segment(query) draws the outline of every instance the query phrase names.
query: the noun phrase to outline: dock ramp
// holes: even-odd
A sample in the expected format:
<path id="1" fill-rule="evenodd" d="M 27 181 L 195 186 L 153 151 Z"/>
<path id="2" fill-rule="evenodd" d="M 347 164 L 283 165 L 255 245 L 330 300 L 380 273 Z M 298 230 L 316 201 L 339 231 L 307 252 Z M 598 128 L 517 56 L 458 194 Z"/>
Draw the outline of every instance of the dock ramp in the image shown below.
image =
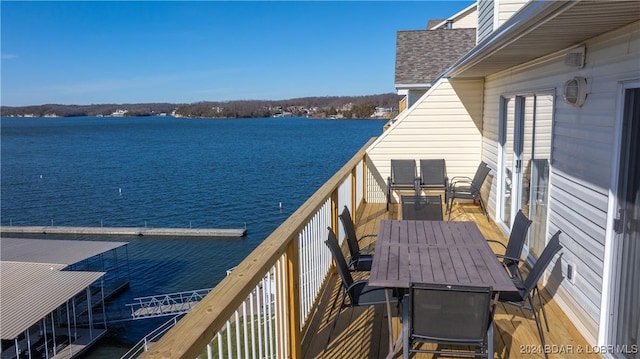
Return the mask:
<path id="1" fill-rule="evenodd" d="M 207 289 L 203 289 L 167 294 L 134 298 L 134 302 L 127 304 L 131 311 L 131 317 L 133 320 L 169 316 L 174 316 L 186 313 L 211 291 L 211 287 Z"/>

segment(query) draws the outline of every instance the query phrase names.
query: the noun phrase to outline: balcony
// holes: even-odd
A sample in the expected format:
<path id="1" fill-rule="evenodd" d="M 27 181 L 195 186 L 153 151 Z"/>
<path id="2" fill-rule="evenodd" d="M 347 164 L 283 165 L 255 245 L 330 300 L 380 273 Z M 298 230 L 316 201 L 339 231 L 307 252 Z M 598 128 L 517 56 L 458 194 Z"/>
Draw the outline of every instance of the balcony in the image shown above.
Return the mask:
<path id="1" fill-rule="evenodd" d="M 327 235 L 327 227 L 332 227 L 342 241 L 344 234 L 338 220 L 339 211 L 346 205 L 355 215 L 359 234 L 376 233 L 379 220 L 398 218 L 398 209 L 394 206 L 386 212 L 384 192 L 385 183 L 364 150 L 368 143 L 311 197 L 248 256 L 193 309 L 144 354 L 144 358 L 385 358 L 387 353 L 389 336 L 386 311 L 382 306 L 344 310 L 327 346 L 328 335 L 336 310 L 329 316 L 332 300 L 340 288 L 337 274 L 333 268 L 330 254 L 323 242 Z M 496 356 L 500 358 L 542 357 L 535 323 L 528 313 L 499 304 L 495 320 L 497 327 L 495 338 Z M 586 341 L 554 301 L 552 295 L 542 290 L 551 331 L 545 334 L 551 356 L 563 357 L 589 348 Z M 477 206 L 463 203 L 455 206 L 452 220 L 472 220 L 476 222 L 486 238 L 506 240 L 504 233 L 484 217 Z M 398 337 L 401 327 L 396 313 L 393 318 L 394 337 Z M 598 353 L 590 357 L 601 357 Z"/>

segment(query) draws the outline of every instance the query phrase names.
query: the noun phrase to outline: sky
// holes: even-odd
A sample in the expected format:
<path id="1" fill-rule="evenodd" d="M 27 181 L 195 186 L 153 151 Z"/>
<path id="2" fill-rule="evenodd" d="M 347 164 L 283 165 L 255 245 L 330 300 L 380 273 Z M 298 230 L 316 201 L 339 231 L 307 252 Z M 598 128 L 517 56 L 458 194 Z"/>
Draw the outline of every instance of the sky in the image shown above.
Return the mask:
<path id="1" fill-rule="evenodd" d="M 470 5 L 472 1 L 316 1 L 253 2 L 247 1 L 187 1 L 39 2 L 2 0 L 0 4 L 0 104 L 6 106 L 61 104 L 150 103 L 154 102 L 191 103 L 203 101 L 258 100 L 279 100 L 311 96 L 359 96 L 394 92 L 395 46 L 397 30 L 424 30 L 428 20 L 448 18 Z"/>

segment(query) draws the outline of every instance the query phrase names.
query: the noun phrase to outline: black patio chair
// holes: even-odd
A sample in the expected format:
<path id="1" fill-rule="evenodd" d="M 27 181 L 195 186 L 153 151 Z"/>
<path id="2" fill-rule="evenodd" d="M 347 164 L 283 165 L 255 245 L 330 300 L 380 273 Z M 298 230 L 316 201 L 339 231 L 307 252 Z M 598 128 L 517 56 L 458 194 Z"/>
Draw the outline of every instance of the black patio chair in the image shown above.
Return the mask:
<path id="1" fill-rule="evenodd" d="M 332 334 L 335 329 L 341 311 L 345 308 L 353 308 L 361 306 L 367 306 L 387 303 L 385 292 L 386 288 L 376 287 L 370 287 L 367 280 L 362 280 L 354 281 L 337 239 L 333 231 L 329 228 L 328 238 L 325 243 L 331 251 L 336 267 L 342 282 L 342 301 L 330 330 L 327 345 L 328 346 Z M 329 313 L 327 320 L 330 318 L 337 301 L 337 293 Z M 389 298 L 390 303 L 397 303 L 397 296 L 394 292 Z"/>
<path id="2" fill-rule="evenodd" d="M 386 209 L 389 210 L 389 206 L 393 192 L 397 190 L 413 190 L 417 195 L 419 186 L 418 181 L 415 160 L 395 160 L 391 159 L 391 174 L 387 180 Z"/>
<path id="3" fill-rule="evenodd" d="M 442 198 L 440 195 L 431 195 L 429 196 L 401 196 L 402 208 L 402 220 L 428 220 L 443 221 Z"/>
<path id="4" fill-rule="evenodd" d="M 478 167 L 473 179 L 463 176 L 456 176 L 451 178 L 447 197 L 448 202 L 447 205 L 447 209 L 450 219 L 453 202 L 456 198 L 463 199 L 470 199 L 476 201 L 478 201 L 483 212 L 489 221 L 488 214 L 480 193 L 481 188 L 486 178 L 490 171 L 490 169 L 483 160 Z"/>
<path id="5" fill-rule="evenodd" d="M 420 169 L 419 186 L 420 190 L 440 190 L 444 191 L 445 197 L 445 204 L 447 199 L 446 197 L 449 182 L 446 170 L 446 164 L 444 159 L 420 159 Z"/>
<path id="6" fill-rule="evenodd" d="M 544 335 L 535 304 L 536 297 L 540 303 L 547 330 L 549 330 L 546 314 L 540 293 L 537 284 L 541 277 L 553 258 L 562 248 L 559 242 L 560 230 L 553 235 L 528 275 L 524 280 L 519 277 L 512 277 L 514 284 L 518 290 L 515 292 L 501 292 L 499 296 L 499 301 L 530 311 L 534 317 L 543 349 L 545 345 Z M 547 357 L 546 351 L 544 356 Z"/>
<path id="7" fill-rule="evenodd" d="M 519 267 L 520 259 L 529 228 L 532 223 L 523 213 L 520 209 L 515 218 L 508 241 L 506 246 L 500 241 L 488 239 L 488 242 L 496 243 L 505 248 L 504 254 L 496 254 L 511 277 L 520 277 Z"/>
<path id="8" fill-rule="evenodd" d="M 403 298 L 403 358 L 407 359 L 412 352 L 478 357 L 493 358 L 493 312 L 495 301 L 492 288 L 488 287 L 455 286 L 443 285 L 412 284 L 407 295 Z M 414 347 L 414 343 L 431 343 L 437 345 L 436 349 L 429 349 Z M 475 351 L 470 351 L 468 347 L 473 347 Z"/>
<path id="9" fill-rule="evenodd" d="M 357 238 L 356 232 L 353 221 L 348 208 L 345 205 L 342 212 L 339 216 L 346 234 L 346 239 L 350 255 L 348 262 L 349 268 L 359 271 L 370 271 L 373 258 L 374 248 L 367 248 L 361 249 L 359 245 L 359 241 L 365 238 L 378 236 L 375 234 L 368 234 L 361 237 Z"/>

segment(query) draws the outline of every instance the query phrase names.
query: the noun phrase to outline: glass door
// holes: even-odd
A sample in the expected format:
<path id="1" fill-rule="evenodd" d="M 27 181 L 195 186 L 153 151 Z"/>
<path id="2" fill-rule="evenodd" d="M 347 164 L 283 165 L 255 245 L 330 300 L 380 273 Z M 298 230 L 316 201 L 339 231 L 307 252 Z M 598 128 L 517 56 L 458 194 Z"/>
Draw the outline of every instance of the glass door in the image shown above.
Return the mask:
<path id="1" fill-rule="evenodd" d="M 531 159 L 526 168 L 526 183 L 528 187 L 528 202 L 522 204 L 529 209 L 528 216 L 532 221 L 529 232 L 528 241 L 529 255 L 537 259 L 546 245 L 547 231 L 547 216 L 549 192 L 549 184 L 552 138 L 554 103 L 554 94 L 548 94 L 536 94 L 531 97 L 531 105 L 533 109 L 531 148 Z"/>
<path id="2" fill-rule="evenodd" d="M 637 140 L 640 136 L 640 88 L 626 89 L 622 146 L 620 168 L 620 177 L 618 199 L 618 217 L 613 224 L 616 234 L 615 240 L 619 243 L 618 252 L 618 261 L 616 270 L 619 292 L 614 301 L 614 311 L 616 318 L 614 328 L 614 343 L 618 352 L 625 358 L 634 359 L 640 358 L 640 275 L 639 269 L 640 265 L 640 144 Z"/>
<path id="3" fill-rule="evenodd" d="M 503 99 L 502 146 L 502 184 L 500 207 L 500 217 L 506 227 L 510 228 L 512 219 L 518 210 L 522 210 L 525 215 L 533 221 L 525 249 L 537 258 L 546 243 L 546 233 L 549 174 L 553 109 L 553 94 L 536 94 L 517 96 Z"/>
<path id="4" fill-rule="evenodd" d="M 514 163 L 515 143 L 514 139 L 515 133 L 515 98 L 503 98 L 503 104 L 502 139 L 503 137 L 501 172 L 502 174 L 500 211 L 500 218 L 507 227 L 511 229 L 511 222 L 513 217 L 512 210 L 512 200 L 514 176 Z"/>

